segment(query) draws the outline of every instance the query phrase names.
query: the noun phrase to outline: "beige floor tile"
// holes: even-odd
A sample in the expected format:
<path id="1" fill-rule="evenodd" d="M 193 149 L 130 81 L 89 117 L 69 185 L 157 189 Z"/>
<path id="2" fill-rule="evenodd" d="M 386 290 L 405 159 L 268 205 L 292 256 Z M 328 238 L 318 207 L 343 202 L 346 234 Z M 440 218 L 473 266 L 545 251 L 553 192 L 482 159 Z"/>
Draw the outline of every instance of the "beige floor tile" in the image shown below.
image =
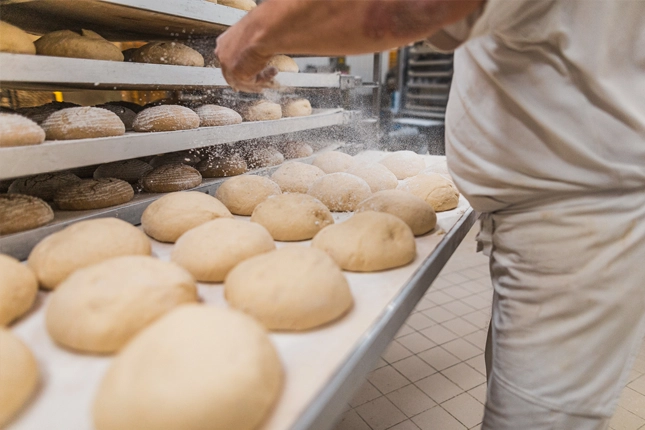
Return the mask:
<path id="1" fill-rule="evenodd" d="M 373 384 L 381 393 L 386 394 L 411 383 L 394 368 L 390 366 L 385 366 L 370 373 L 367 378 L 369 382 Z"/>
<path id="2" fill-rule="evenodd" d="M 427 299 L 423 298 L 417 304 L 414 309 L 416 311 L 423 311 L 431 308 L 437 305 L 433 302 Z"/>
<path id="3" fill-rule="evenodd" d="M 457 318 L 450 320 L 443 323 L 441 325 L 456 334 L 461 337 L 465 337 L 465 336 L 476 332 L 480 329 L 476 326 L 472 324 L 461 318 Z"/>
<path id="4" fill-rule="evenodd" d="M 639 393 L 645 395 L 645 375 L 643 375 L 628 384 L 628 388 L 629 387 Z"/>
<path id="5" fill-rule="evenodd" d="M 388 365 L 388 363 L 384 360 L 381 358 L 379 358 L 373 370 L 375 370 L 383 367 Z"/>
<path id="6" fill-rule="evenodd" d="M 413 355 L 413 353 L 403 346 L 396 340 L 390 343 L 381 357 L 390 364 Z"/>
<path id="7" fill-rule="evenodd" d="M 356 411 L 350 410 L 345 413 L 341 418 L 337 425 L 336 424 L 335 430 L 371 430 L 368 424 L 358 415 Z"/>
<path id="8" fill-rule="evenodd" d="M 438 371 L 415 355 L 414 355 L 403 360 L 396 362 L 392 366 L 410 381 L 415 382 L 437 372 Z"/>
<path id="9" fill-rule="evenodd" d="M 487 384 L 485 383 L 468 391 L 468 393 L 481 403 L 485 405 L 487 394 Z"/>
<path id="10" fill-rule="evenodd" d="M 488 330 L 487 329 L 490 322 L 490 311 L 487 312 L 483 311 L 479 311 L 471 313 L 462 316 L 463 319 L 469 322 L 482 329 Z"/>
<path id="11" fill-rule="evenodd" d="M 414 313 L 406 320 L 406 324 L 415 330 L 419 331 L 432 326 L 436 323 L 430 319 L 426 316 L 421 313 Z"/>
<path id="12" fill-rule="evenodd" d="M 423 314 L 431 319 L 437 323 L 442 323 L 449 320 L 456 318 L 456 316 L 441 306 L 436 306 L 426 310 L 422 312 Z"/>
<path id="13" fill-rule="evenodd" d="M 417 355 L 421 359 L 434 368 L 440 371 L 460 363 L 461 360 L 440 347 L 436 347 L 426 351 L 425 351 Z"/>
<path id="14" fill-rule="evenodd" d="M 396 334 L 395 336 L 395 340 L 396 339 L 414 332 L 416 331 L 406 324 L 403 324 L 403 325 Z"/>
<path id="15" fill-rule="evenodd" d="M 489 263 L 487 262 L 480 265 L 473 267 L 473 271 L 474 270 L 483 275 L 489 275 L 490 272 Z"/>
<path id="16" fill-rule="evenodd" d="M 400 338 L 399 337 L 398 342 L 411 352 L 415 354 L 429 349 L 437 345 L 422 334 L 416 332 Z"/>
<path id="17" fill-rule="evenodd" d="M 430 288 L 433 289 L 442 289 L 449 286 L 454 285 L 454 284 L 442 276 L 438 276 L 432 283 Z"/>
<path id="18" fill-rule="evenodd" d="M 462 337 L 465 340 L 484 351 L 488 333 L 488 329 L 481 329 L 475 332 L 466 335 Z"/>
<path id="19" fill-rule="evenodd" d="M 486 382 L 485 377 L 471 367 L 464 363 L 460 363 L 452 367 L 445 369 L 441 373 L 465 391 L 473 388 Z M 469 427 L 475 424 L 470 425 L 466 424 Z"/>
<path id="20" fill-rule="evenodd" d="M 420 331 L 420 333 L 435 343 L 435 344 L 440 345 L 454 340 L 458 338 L 456 334 L 439 325 L 436 325 Z"/>
<path id="21" fill-rule="evenodd" d="M 455 300 L 454 298 L 448 295 L 441 291 L 436 291 L 430 290 L 427 294 L 426 292 L 425 299 L 426 299 L 431 301 L 437 305 L 442 305 L 450 302 Z"/>
<path id="22" fill-rule="evenodd" d="M 610 427 L 616 430 L 637 430 L 645 424 L 645 419 L 641 418 L 634 414 L 621 407 L 618 407 L 610 423 Z"/>
<path id="23" fill-rule="evenodd" d="M 482 429 L 482 425 L 481 423 L 474 426 L 469 429 L 470 430 L 480 430 Z"/>
<path id="24" fill-rule="evenodd" d="M 629 383 L 633 381 L 643 375 L 643 373 L 635 371 L 633 368 L 628 375 L 627 381 Z"/>
<path id="25" fill-rule="evenodd" d="M 484 354 L 480 354 L 464 362 L 473 368 L 481 374 L 481 375 L 486 376 L 486 368 Z"/>
<path id="26" fill-rule="evenodd" d="M 461 360 L 465 361 L 475 356 L 480 354 L 484 350 L 478 348 L 462 339 L 459 338 L 447 343 L 443 344 L 442 347 L 449 352 Z"/>
<path id="27" fill-rule="evenodd" d="M 463 430 L 468 428 L 463 425 L 440 406 L 437 406 L 411 419 L 421 430 Z"/>
<path id="28" fill-rule="evenodd" d="M 449 295 L 455 298 L 455 299 L 459 299 L 470 296 L 472 293 L 468 290 L 464 288 L 459 285 L 455 285 L 446 288 L 442 291 Z"/>
<path id="29" fill-rule="evenodd" d="M 459 273 L 464 276 L 472 280 L 477 279 L 481 277 L 481 273 L 480 273 L 473 268 L 469 268 L 461 271 Z"/>
<path id="30" fill-rule="evenodd" d="M 475 294 L 470 296 L 459 299 L 464 303 L 473 308 L 478 310 L 483 309 L 490 307 L 491 303 L 490 301 L 485 299 L 478 295 Z"/>
<path id="31" fill-rule="evenodd" d="M 473 294 L 477 294 L 487 290 L 487 286 L 483 283 L 482 283 L 480 279 L 474 279 L 476 280 L 471 280 L 467 282 L 460 284 L 461 287 L 469 291 Z"/>
<path id="32" fill-rule="evenodd" d="M 363 385 L 359 389 L 349 403 L 352 408 L 356 408 L 356 407 L 382 396 L 382 393 L 372 385 L 369 381 L 365 381 Z"/>
<path id="33" fill-rule="evenodd" d="M 386 395 L 389 400 L 408 417 L 412 417 L 421 413 L 431 408 L 437 404 L 417 387 L 411 384 Z"/>
<path id="34" fill-rule="evenodd" d="M 443 403 L 441 406 L 468 428 L 472 427 L 482 422 L 484 410 L 484 406 L 467 393 L 463 393 L 458 396 Z"/>
<path id="35" fill-rule="evenodd" d="M 419 430 L 419 427 L 410 420 L 406 420 L 394 426 L 387 430 Z"/>
<path id="36" fill-rule="evenodd" d="M 645 359 L 641 357 L 637 357 L 634 362 L 633 367 L 633 369 L 639 372 L 644 373 L 645 373 Z"/>
<path id="37" fill-rule="evenodd" d="M 443 305 L 443 308 L 447 310 L 457 316 L 462 316 L 473 312 L 477 309 L 475 309 L 458 300 L 453 301 Z"/>
<path id="38" fill-rule="evenodd" d="M 454 397 L 462 393 L 464 391 L 447 378 L 439 373 L 438 373 L 416 382 L 415 385 L 437 403 L 441 403 Z"/>
<path id="39" fill-rule="evenodd" d="M 442 277 L 446 280 L 456 285 L 470 280 L 469 278 L 456 272 L 452 272 L 454 273 L 449 273 Z"/>
<path id="40" fill-rule="evenodd" d="M 407 419 L 407 418 L 388 398 L 384 396 L 362 405 L 355 409 L 358 414 L 371 428 L 373 430 L 385 430 Z"/>
<path id="41" fill-rule="evenodd" d="M 628 387 L 626 387 L 622 392 L 619 401 L 619 405 L 634 414 L 641 418 L 645 419 L 645 395 L 639 393 L 635 391 Z"/>

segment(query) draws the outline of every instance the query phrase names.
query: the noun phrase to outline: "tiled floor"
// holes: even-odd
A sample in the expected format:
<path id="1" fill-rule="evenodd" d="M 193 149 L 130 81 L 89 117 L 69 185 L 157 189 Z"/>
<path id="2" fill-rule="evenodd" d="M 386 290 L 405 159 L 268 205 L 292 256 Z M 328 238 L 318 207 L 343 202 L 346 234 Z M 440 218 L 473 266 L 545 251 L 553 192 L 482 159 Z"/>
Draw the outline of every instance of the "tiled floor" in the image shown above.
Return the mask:
<path id="1" fill-rule="evenodd" d="M 479 227 L 475 226 L 468 235 L 383 355 L 376 369 L 369 374 L 366 381 L 352 400 L 335 430 L 459 430 L 480 428 L 486 395 L 485 367 L 483 353 L 489 321 L 492 296 L 487 257 L 475 252 L 475 235 Z M 621 397 L 618 409 L 611 423 L 611 430 L 645 430 L 645 347 L 643 347 Z"/>

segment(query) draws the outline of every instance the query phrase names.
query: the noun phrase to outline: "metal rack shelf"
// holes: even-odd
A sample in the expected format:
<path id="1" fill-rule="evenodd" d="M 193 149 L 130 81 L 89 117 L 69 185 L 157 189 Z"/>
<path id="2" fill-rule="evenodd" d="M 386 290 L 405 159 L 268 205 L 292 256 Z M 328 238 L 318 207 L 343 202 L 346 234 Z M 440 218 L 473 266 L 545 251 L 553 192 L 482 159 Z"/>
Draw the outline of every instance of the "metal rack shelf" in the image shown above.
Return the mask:
<path id="1" fill-rule="evenodd" d="M 453 73 L 451 69 L 447 71 L 410 71 L 407 75 L 411 78 L 451 78 Z"/>

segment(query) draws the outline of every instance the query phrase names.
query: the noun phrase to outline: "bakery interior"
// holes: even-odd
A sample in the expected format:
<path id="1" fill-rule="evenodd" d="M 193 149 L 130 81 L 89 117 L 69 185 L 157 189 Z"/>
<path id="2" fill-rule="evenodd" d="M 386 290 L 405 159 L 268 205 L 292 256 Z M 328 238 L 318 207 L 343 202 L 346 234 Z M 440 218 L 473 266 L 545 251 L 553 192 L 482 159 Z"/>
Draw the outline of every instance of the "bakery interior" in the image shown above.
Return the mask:
<path id="1" fill-rule="evenodd" d="M 11 430 L 214 429 L 241 430 L 443 430 L 480 428 L 486 393 L 484 352 L 492 295 L 487 258 L 476 252 L 477 214 L 453 184 L 445 162 L 444 121 L 453 68 L 452 54 L 443 54 L 422 43 L 372 55 L 340 57 L 275 56 L 270 63 L 279 70 L 276 87 L 261 94 L 236 93 L 227 84 L 214 54 L 215 38 L 257 5 L 251 0 L 1 0 L 0 13 L 0 428 Z M 612 428 L 645 428 L 645 394 L 627 387 Z M 645 373 L 645 358 L 634 371 L 633 380 Z"/>

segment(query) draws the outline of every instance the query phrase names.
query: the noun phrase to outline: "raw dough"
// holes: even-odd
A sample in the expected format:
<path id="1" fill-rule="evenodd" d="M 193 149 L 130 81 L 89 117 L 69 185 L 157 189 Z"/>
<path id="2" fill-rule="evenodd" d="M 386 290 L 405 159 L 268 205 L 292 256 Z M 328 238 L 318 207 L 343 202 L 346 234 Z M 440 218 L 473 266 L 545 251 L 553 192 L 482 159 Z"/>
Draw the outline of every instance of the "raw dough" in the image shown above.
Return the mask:
<path id="1" fill-rule="evenodd" d="M 31 196 L 19 194 L 0 194 L 0 235 L 11 234 L 36 228 L 46 224 L 53 220 L 54 216 L 52 208 L 44 201 L 38 198 Z"/>
<path id="2" fill-rule="evenodd" d="M 285 248 L 254 257 L 241 263 L 230 272 L 225 281 L 225 297 L 231 307 L 238 309 L 254 317 L 270 330 L 308 330 L 336 320 L 350 310 L 353 301 L 349 285 L 338 265 L 324 252 L 318 249 L 290 246 Z"/>
<path id="3" fill-rule="evenodd" d="M 114 218 L 102 218 L 77 222 L 41 240 L 32 250 L 27 261 L 30 268 L 35 272 L 41 286 L 46 289 L 53 289 L 72 273 L 76 270 L 114 257 L 126 255 L 151 255 L 151 245 L 146 235 L 141 231 L 127 222 Z"/>
<path id="4" fill-rule="evenodd" d="M 3 428 L 13 418 L 29 399 L 37 387 L 39 376 L 37 363 L 32 353 L 24 343 L 7 329 L 0 327 L 0 428 Z"/>
<path id="5" fill-rule="evenodd" d="M 162 193 L 180 191 L 194 188 L 200 185 L 202 181 L 202 176 L 196 169 L 190 166 L 182 164 L 167 164 L 158 167 L 145 174 L 140 181 L 143 187 L 144 191 L 152 193 Z"/>
<path id="6" fill-rule="evenodd" d="M 176 152 L 163 154 L 155 156 L 150 160 L 149 164 L 155 168 L 163 165 L 172 164 L 183 164 L 191 166 L 195 166 L 197 164 L 201 161 L 200 157 L 196 154 L 190 151 L 182 151 Z"/>
<path id="7" fill-rule="evenodd" d="M 151 165 L 138 159 L 117 161 L 100 165 L 95 171 L 93 175 L 94 179 L 107 178 L 114 178 L 122 180 L 132 184 L 137 183 L 145 174 L 153 169 Z"/>
<path id="8" fill-rule="evenodd" d="M 357 176 L 365 180 L 373 193 L 385 190 L 396 189 L 399 183 L 396 176 L 387 168 L 383 165 L 378 163 L 357 163 L 346 172 Z"/>
<path id="9" fill-rule="evenodd" d="M 82 30 L 82 35 L 69 30 L 61 30 L 45 34 L 34 43 L 38 55 L 42 55 L 62 57 L 81 58 L 100 60 L 117 61 L 123 61 L 124 57 L 119 48 L 96 33 L 89 30 Z"/>
<path id="10" fill-rule="evenodd" d="M 291 161 L 285 164 L 276 170 L 271 177 L 280 187 L 283 192 L 298 193 L 307 193 L 311 185 L 326 174 L 319 168 L 310 164 Z"/>
<path id="11" fill-rule="evenodd" d="M 20 54 L 29 54 L 36 55 L 36 48 L 29 35 L 21 29 L 8 23 L 0 21 L 0 52 L 6 52 Z"/>
<path id="12" fill-rule="evenodd" d="M 326 205 L 331 211 L 338 212 L 343 212 L 354 211 L 357 205 L 362 201 L 371 196 L 371 191 L 369 185 L 362 179 L 356 176 L 340 172 L 326 175 L 314 182 L 308 190 L 308 194 L 318 199 Z"/>
<path id="13" fill-rule="evenodd" d="M 277 68 L 279 72 L 284 72 L 299 73 L 299 67 L 297 63 L 290 57 L 282 54 L 278 54 L 273 56 L 269 61 L 267 66 L 271 66 Z"/>
<path id="14" fill-rule="evenodd" d="M 46 325 L 48 333 L 59 344 L 78 351 L 92 353 L 110 353 L 118 351 L 134 336 L 141 330 L 163 315 L 179 305 L 197 301 L 197 287 L 194 279 L 187 271 L 173 263 L 163 261 L 147 256 L 123 256 L 104 261 L 78 270 L 60 284 L 51 296 L 46 309 Z"/>
<path id="15" fill-rule="evenodd" d="M 269 232 L 259 224 L 239 220 L 224 218 L 220 218 L 205 223 L 186 232 L 178 239 L 171 253 L 171 260 L 185 268 L 198 280 L 204 282 L 222 282 L 230 270 L 241 262 L 253 256 L 270 251 L 275 249 L 275 244 Z"/>
<path id="16" fill-rule="evenodd" d="M 232 125 L 241 123 L 242 119 L 241 115 L 233 110 L 222 106 L 214 105 L 203 105 L 194 109 L 200 119 L 200 127 L 202 127 Z"/>
<path id="17" fill-rule="evenodd" d="M 380 163 L 387 167 L 390 171 L 396 175 L 397 179 L 404 179 L 416 175 L 424 169 L 425 169 L 425 160 L 419 155 L 411 151 L 398 151 L 385 157 Z"/>
<path id="18" fill-rule="evenodd" d="M 96 106 L 94 107 L 105 109 L 110 111 L 116 114 L 120 118 L 124 125 L 127 132 L 133 130 L 133 123 L 135 118 L 137 114 L 132 110 L 126 107 L 113 104 L 105 104 Z"/>
<path id="19" fill-rule="evenodd" d="M 284 163 L 284 157 L 275 147 L 256 147 L 249 152 L 247 158 L 247 164 L 250 169 L 256 169 L 278 165 Z"/>
<path id="20" fill-rule="evenodd" d="M 204 67 L 204 58 L 199 52 L 183 44 L 176 42 L 151 42 L 139 48 L 131 54 L 130 61 L 140 63 L 166 64 L 173 65 Z"/>
<path id="21" fill-rule="evenodd" d="M 53 201 L 56 191 L 64 187 L 77 183 L 81 181 L 79 177 L 69 172 L 56 172 L 52 173 L 47 173 L 34 176 L 16 179 L 10 186 L 8 192 L 11 193 L 30 195 L 48 201 Z"/>
<path id="22" fill-rule="evenodd" d="M 458 207 L 459 197 L 459 193 L 456 187 L 448 180 L 439 174 L 433 173 L 423 173 L 405 180 L 399 187 L 401 190 L 409 192 L 422 199 L 432 206 L 435 212 L 450 210 Z"/>
<path id="23" fill-rule="evenodd" d="M 127 182 L 119 179 L 111 178 L 103 178 L 99 179 L 85 179 L 70 185 L 61 188 L 55 193 L 54 201 L 57 207 L 62 210 L 87 210 L 104 208 L 118 205 L 129 202 L 134 196 L 134 191 L 131 185 Z"/>
<path id="24" fill-rule="evenodd" d="M 119 136 L 125 134 L 125 127 L 122 121 L 116 114 L 105 109 L 92 107 L 73 107 L 59 110 L 48 116 L 41 125 L 45 132 L 48 140 L 63 140 L 93 138 Z"/>
<path id="25" fill-rule="evenodd" d="M 254 9 L 258 5 L 254 1 L 250 0 L 218 0 L 218 4 L 247 11 Z"/>
<path id="26" fill-rule="evenodd" d="M 193 192 L 177 192 L 166 195 L 150 204 L 143 213 L 141 220 L 141 224 L 145 233 L 158 241 L 174 243 L 182 234 L 191 229 L 212 220 L 219 218 L 233 218 L 232 214 L 219 200 L 205 193 L 191 191 Z"/>
<path id="27" fill-rule="evenodd" d="M 40 125 L 44 121 L 53 113 L 60 110 L 73 107 L 81 107 L 75 103 L 63 102 L 51 102 L 40 106 L 22 108 L 17 110 L 18 113 L 30 119 Z"/>
<path id="28" fill-rule="evenodd" d="M 362 212 L 371 211 L 388 213 L 398 217 L 408 224 L 415 236 L 422 235 L 430 231 L 435 227 L 437 218 L 432 206 L 414 195 L 400 190 L 385 190 L 376 193 L 371 197 L 360 203 L 356 209 L 356 212 Z"/>
<path id="29" fill-rule="evenodd" d="M 269 196 L 282 194 L 280 188 L 276 183 L 265 177 L 256 175 L 242 175 L 227 180 L 218 188 L 215 195 L 233 214 L 250 216 L 257 205 L 266 200 Z"/>
<path id="30" fill-rule="evenodd" d="M 35 275 L 27 266 L 22 264 L 16 259 L 7 255 L 0 254 L 0 294 L 0 326 L 7 325 L 28 311 L 32 306 L 36 298 L 38 290 L 38 282 Z"/>
<path id="31" fill-rule="evenodd" d="M 42 144 L 45 140 L 45 131 L 35 122 L 21 115 L 6 113 L 0 113 L 0 147 L 24 146 Z"/>
<path id="32" fill-rule="evenodd" d="M 136 117 L 133 124 L 133 129 L 138 132 L 159 132 L 194 129 L 200 126 L 200 118 L 195 112 L 186 107 L 175 105 L 163 105 L 147 108 L 139 113 Z"/>
<path id="33" fill-rule="evenodd" d="M 413 261 L 416 255 L 416 245 L 413 233 L 406 223 L 397 217 L 388 213 L 372 212 L 362 212 L 354 215 L 347 221 L 327 227 L 319 232 L 314 238 L 311 246 L 324 250 L 345 270 L 359 272 L 369 272 L 389 269 L 405 265 Z"/>
<path id="34" fill-rule="evenodd" d="M 299 241 L 311 239 L 323 228 L 334 223 L 332 215 L 328 208 L 320 201 L 306 194 L 293 193 L 279 195 L 270 197 L 256 207 L 251 217 L 251 221 L 259 224 L 265 227 L 276 241 Z"/>
<path id="35" fill-rule="evenodd" d="M 233 310 L 201 305 L 184 305 L 162 317 L 135 337 L 115 358 L 102 381 L 96 396 L 93 409 L 94 422 L 97 430 L 176 430 L 180 429 L 239 430 L 257 430 L 280 395 L 283 382 L 283 371 L 278 355 L 264 328 L 252 318 Z"/>
<path id="36" fill-rule="evenodd" d="M 244 173 L 248 170 L 246 161 L 241 155 L 234 153 L 229 154 L 215 155 L 209 156 L 209 158 L 203 160 L 196 166 L 198 171 L 206 178 L 224 177 L 240 175 Z"/>
<path id="37" fill-rule="evenodd" d="M 291 117 L 308 116 L 312 114 L 312 107 L 308 99 L 301 98 L 294 99 L 290 99 L 286 100 L 281 103 L 282 113 L 282 117 Z"/>
<path id="38" fill-rule="evenodd" d="M 308 144 L 300 141 L 287 141 L 280 144 L 279 147 L 280 150 L 283 154 L 286 160 L 287 159 L 302 158 L 311 156 L 314 151 L 312 147 Z"/>
<path id="39" fill-rule="evenodd" d="M 328 151 L 316 156 L 312 163 L 313 165 L 318 167 L 327 173 L 345 172 L 355 165 L 356 162 L 353 157 L 348 154 L 336 151 Z"/>
<path id="40" fill-rule="evenodd" d="M 257 100 L 259 101 L 243 103 L 240 106 L 239 112 L 245 121 L 255 121 L 276 120 L 282 118 L 282 110 L 280 105 L 266 100 Z"/>

